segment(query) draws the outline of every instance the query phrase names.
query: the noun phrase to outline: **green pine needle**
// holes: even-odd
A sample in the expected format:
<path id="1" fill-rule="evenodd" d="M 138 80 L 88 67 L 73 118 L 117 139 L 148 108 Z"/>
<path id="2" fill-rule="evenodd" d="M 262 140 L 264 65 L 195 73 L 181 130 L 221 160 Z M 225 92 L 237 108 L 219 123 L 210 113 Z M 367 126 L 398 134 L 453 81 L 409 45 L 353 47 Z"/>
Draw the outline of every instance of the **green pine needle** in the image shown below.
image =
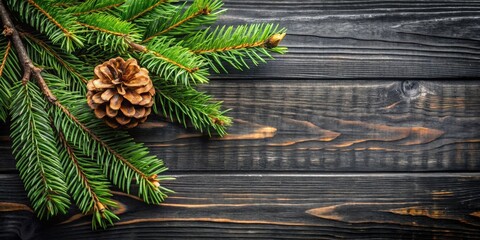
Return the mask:
<path id="1" fill-rule="evenodd" d="M 109 198 L 112 196 L 109 189 L 109 183 L 96 163 L 89 157 L 84 155 L 81 151 L 66 140 L 60 129 L 57 129 L 58 144 L 58 148 L 60 152 L 60 159 L 62 160 L 63 170 L 66 175 L 66 181 L 68 185 L 68 190 L 79 209 L 85 214 L 93 213 L 92 226 L 94 229 L 98 227 L 105 228 L 109 225 L 113 225 L 113 221 L 120 219 L 112 211 L 118 204 Z M 95 216 L 100 213 L 99 221 Z"/>
<path id="2" fill-rule="evenodd" d="M 52 46 L 48 40 L 40 39 L 43 37 L 27 33 L 23 33 L 28 53 L 30 57 L 34 62 L 42 67 L 44 71 L 50 72 L 55 74 L 64 80 L 72 91 L 78 91 L 85 93 L 85 87 L 84 87 L 88 80 L 92 78 L 93 69 L 88 67 L 73 54 L 71 53 L 63 52 L 58 46 Z"/>
<path id="3" fill-rule="evenodd" d="M 225 11 L 220 9 L 224 4 L 219 0 L 196 0 L 187 8 L 185 8 L 185 4 L 177 8 L 176 11 L 171 12 L 167 19 L 160 19 L 153 21 L 147 26 L 144 37 L 144 42 L 150 41 L 157 36 L 175 36 L 189 34 L 203 26 L 215 22 L 219 14 Z"/>
<path id="4" fill-rule="evenodd" d="M 59 213 L 66 214 L 70 204 L 65 181 L 65 176 L 62 170 L 55 138 L 47 111 L 46 112 L 47 103 L 39 89 L 34 83 L 29 82 L 25 85 L 19 83 L 12 89 L 13 97 L 11 111 L 11 115 L 12 119 L 10 136 L 12 140 L 13 153 L 17 161 L 16 166 L 24 183 L 27 194 L 32 202 L 32 206 L 39 218 L 49 218 Z"/>
<path id="5" fill-rule="evenodd" d="M 85 97 L 74 93 L 65 91 L 60 88 L 52 90 L 59 100 L 53 113 L 54 122 L 57 129 L 67 129 L 70 131 L 63 131 L 66 140 L 76 147 L 81 150 L 83 154 L 96 159 L 97 164 L 101 166 L 105 175 L 109 178 L 112 183 L 121 189 L 129 193 L 131 189 L 131 183 L 135 180 L 139 187 L 138 195 L 146 202 L 157 204 L 163 201 L 170 191 L 162 186 L 157 187 L 152 183 L 155 181 L 162 181 L 170 178 L 160 176 L 160 174 L 167 170 L 162 161 L 154 156 L 150 155 L 148 149 L 141 144 L 137 144 L 133 140 L 126 132 L 119 131 L 113 131 L 102 121 L 96 118 L 87 106 Z M 45 74 L 45 79 L 51 84 L 57 82 L 61 82 L 61 80 L 52 75 Z"/>
<path id="6" fill-rule="evenodd" d="M 61 46 L 66 52 L 71 52 L 78 48 L 83 46 L 84 38 L 78 33 L 82 27 L 74 21 L 74 17 L 62 9 L 53 5 L 49 0 L 24 0 L 20 1 L 12 0 L 8 0 L 9 6 L 21 16 L 23 21 L 24 21 L 42 33 L 48 36 L 53 43 Z"/>
<path id="7" fill-rule="evenodd" d="M 237 69 L 241 70 L 246 68 L 250 68 L 250 63 L 244 60 L 250 60 L 252 64 L 256 66 L 260 63 L 265 63 L 267 59 L 273 59 L 271 52 L 282 54 L 286 53 L 286 48 L 282 47 L 269 47 L 267 41 L 275 34 L 282 34 L 287 31 L 284 29 L 279 29 L 277 25 L 271 24 L 252 24 L 250 25 L 243 25 L 235 27 L 218 26 L 212 31 L 208 29 L 197 32 L 194 36 L 187 38 L 182 44 L 196 54 L 203 56 L 207 61 L 212 69 L 216 72 L 220 72 L 219 68 L 226 72 L 225 63 L 230 65 Z"/>
<path id="8" fill-rule="evenodd" d="M 81 3 L 77 5 L 69 6 L 69 7 L 65 9 L 65 11 L 71 13 L 75 16 L 77 16 L 98 12 L 108 12 L 120 6 L 125 3 L 125 0 L 101 0 L 103 1 L 95 0 L 88 0 L 86 1 Z"/>
<path id="9" fill-rule="evenodd" d="M 8 112 L 10 104 L 10 99 L 12 94 L 11 89 L 13 85 L 16 80 L 21 78 L 21 71 L 19 62 L 14 48 L 11 42 L 6 39 L 2 36 L 0 36 L 0 122 L 6 121 L 8 117 Z"/>
<path id="10" fill-rule="evenodd" d="M 79 17 L 79 24 L 80 24 L 88 29 L 89 33 L 87 40 L 90 44 L 101 47 L 105 51 L 124 53 L 129 46 L 127 41 L 138 41 L 141 37 L 132 23 L 120 19 L 112 15 L 101 13 L 94 13 L 92 14 L 84 15 Z"/>
<path id="11" fill-rule="evenodd" d="M 130 21 L 136 20 L 141 17 L 146 15 L 154 11 L 156 11 L 156 9 L 161 9 L 165 6 L 168 6 L 170 2 L 176 2 L 176 0 L 144 0 L 140 1 L 134 0 L 127 0 L 124 6 L 122 6 L 121 11 L 121 17 L 123 20 Z"/>
<path id="12" fill-rule="evenodd" d="M 162 114 L 166 117 L 187 127 L 189 123 L 196 129 L 202 132 L 207 132 L 210 136 L 212 128 L 221 136 L 226 135 L 226 127 L 230 126 L 232 121 L 231 118 L 224 115 L 227 111 L 222 111 L 221 106 L 222 102 L 214 102 L 209 95 L 198 91 L 188 86 L 184 86 L 170 85 L 158 79 L 155 83 L 157 89 L 156 100 L 156 106 L 155 111 Z"/>
<path id="13" fill-rule="evenodd" d="M 140 55 L 141 64 L 154 73 L 165 79 L 172 81 L 176 84 L 191 85 L 189 84 L 208 83 L 208 72 L 204 67 L 204 61 L 200 57 L 195 55 L 187 49 L 175 43 L 175 38 L 159 37 L 152 40 L 147 46 L 145 51 Z"/>

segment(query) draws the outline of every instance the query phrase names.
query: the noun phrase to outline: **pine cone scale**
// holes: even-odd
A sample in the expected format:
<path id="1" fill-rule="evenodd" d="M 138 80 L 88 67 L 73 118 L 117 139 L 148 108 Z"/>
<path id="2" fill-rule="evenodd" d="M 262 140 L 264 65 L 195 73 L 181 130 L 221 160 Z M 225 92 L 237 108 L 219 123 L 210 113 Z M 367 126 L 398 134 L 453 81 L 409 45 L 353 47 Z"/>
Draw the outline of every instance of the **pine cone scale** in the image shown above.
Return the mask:
<path id="1" fill-rule="evenodd" d="M 120 127 L 129 128 L 134 127 L 146 120 L 151 111 L 153 104 L 153 96 L 155 93 L 155 89 L 146 69 L 140 67 L 135 59 L 129 59 L 126 61 L 119 57 L 109 60 L 95 67 L 95 79 L 91 80 L 87 83 L 87 103 L 94 111 L 96 117 L 104 120 L 109 127 L 116 128 Z"/>
<path id="2" fill-rule="evenodd" d="M 135 114 L 135 108 L 130 104 L 122 104 L 121 108 L 120 106 L 120 110 L 125 116 L 129 117 L 133 117 Z"/>
<path id="3" fill-rule="evenodd" d="M 123 99 L 119 94 L 115 94 L 110 100 L 109 107 L 114 110 L 119 110 L 123 101 Z"/>
<path id="4" fill-rule="evenodd" d="M 135 113 L 133 117 L 137 119 L 139 119 L 145 116 L 146 111 L 144 107 L 140 107 L 142 108 L 135 108 Z"/>
<path id="5" fill-rule="evenodd" d="M 118 110 L 115 110 L 110 107 L 107 104 L 106 109 L 106 115 L 111 118 L 116 117 L 118 113 Z"/>
<path id="6" fill-rule="evenodd" d="M 105 101 L 109 101 L 115 94 L 115 91 L 111 89 L 107 89 L 106 91 L 101 94 L 101 99 Z"/>
<path id="7" fill-rule="evenodd" d="M 135 105 L 139 104 L 142 100 L 142 96 L 133 91 L 127 91 L 123 97 L 129 101 L 130 103 Z"/>

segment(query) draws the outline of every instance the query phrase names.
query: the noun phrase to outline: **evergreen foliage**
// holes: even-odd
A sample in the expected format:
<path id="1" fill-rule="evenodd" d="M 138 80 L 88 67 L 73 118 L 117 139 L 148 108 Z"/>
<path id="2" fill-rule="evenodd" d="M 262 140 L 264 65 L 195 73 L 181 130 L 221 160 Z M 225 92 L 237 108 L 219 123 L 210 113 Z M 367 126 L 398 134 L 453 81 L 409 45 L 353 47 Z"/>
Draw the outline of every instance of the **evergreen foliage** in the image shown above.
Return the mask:
<path id="1" fill-rule="evenodd" d="M 5 123 L 10 117 L 12 145 L 18 168 L 33 209 L 40 218 L 45 219 L 67 212 L 72 201 L 83 214 L 92 214 L 92 228 L 104 228 L 120 218 L 115 214 L 116 202 L 111 199 L 111 184 L 128 193 L 134 192 L 146 203 L 159 204 L 172 192 L 160 183 L 173 178 L 163 175 L 167 169 L 162 160 L 151 154 L 143 144 L 137 143 L 123 130 L 112 131 L 103 121 L 98 119 L 86 103 L 86 82 L 92 78 L 94 67 L 113 57 L 136 58 L 142 67 L 149 71 L 156 91 L 154 112 L 169 120 L 210 135 L 216 134 L 222 137 L 233 120 L 225 115 L 229 110 L 222 110 L 222 101 L 216 101 L 207 93 L 196 91 L 196 85 L 208 83 L 209 69 L 215 72 L 226 71 L 228 65 L 238 69 L 245 69 L 272 58 L 272 53 L 286 53 L 286 48 L 277 46 L 286 31 L 273 24 L 253 24 L 234 27 L 221 26 L 208 28 L 224 12 L 221 0 L 196 0 L 181 4 L 174 0 L 85 0 L 24 0 L 0 0 L 0 17 L 7 30 L 0 37 L 0 121 Z"/>

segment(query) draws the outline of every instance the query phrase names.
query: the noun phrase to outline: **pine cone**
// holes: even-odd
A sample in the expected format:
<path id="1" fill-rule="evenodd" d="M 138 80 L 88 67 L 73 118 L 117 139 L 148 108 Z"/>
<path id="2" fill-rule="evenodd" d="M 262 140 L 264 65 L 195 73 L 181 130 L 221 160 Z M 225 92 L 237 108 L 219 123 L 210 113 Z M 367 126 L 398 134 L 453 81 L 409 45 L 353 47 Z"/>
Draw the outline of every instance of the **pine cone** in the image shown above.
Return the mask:
<path id="1" fill-rule="evenodd" d="M 87 104 L 93 109 L 96 116 L 100 119 L 104 119 L 107 124 L 113 128 L 123 127 L 128 128 L 132 128 L 146 121 L 147 117 L 151 112 L 151 108 L 154 102 L 155 89 L 146 69 L 139 66 L 136 60 L 132 58 L 125 61 L 122 58 L 118 57 L 96 66 L 94 70 L 95 78 L 87 82 Z"/>

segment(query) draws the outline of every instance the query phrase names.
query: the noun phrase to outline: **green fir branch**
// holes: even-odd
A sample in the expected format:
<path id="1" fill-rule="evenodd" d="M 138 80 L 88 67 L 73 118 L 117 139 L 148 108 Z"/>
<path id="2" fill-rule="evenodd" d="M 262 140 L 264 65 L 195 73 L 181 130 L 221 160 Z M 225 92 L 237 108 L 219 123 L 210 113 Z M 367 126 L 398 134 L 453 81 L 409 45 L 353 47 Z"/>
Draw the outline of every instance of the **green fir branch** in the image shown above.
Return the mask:
<path id="1" fill-rule="evenodd" d="M 87 82 L 93 75 L 93 69 L 88 67 L 73 54 L 64 52 L 59 48 L 50 44 L 47 40 L 40 38 L 43 36 L 38 36 L 22 31 L 21 36 L 26 40 L 25 44 L 29 56 L 35 64 L 39 65 L 46 71 L 54 73 L 62 79 L 68 84 L 70 90 L 85 93 L 86 89 L 85 86 Z"/>
<path id="2" fill-rule="evenodd" d="M 85 214 L 92 214 L 92 228 L 96 229 L 99 227 L 104 229 L 109 225 L 113 225 L 113 221 L 120 219 L 111 210 L 117 206 L 116 202 L 110 199 L 112 195 L 109 189 L 109 183 L 96 163 L 90 157 L 86 156 L 78 149 L 68 142 L 61 131 L 68 131 L 68 129 L 56 129 L 59 142 L 58 147 L 63 168 L 66 175 L 66 181 L 68 185 L 68 190 L 79 209 Z"/>
<path id="3" fill-rule="evenodd" d="M 103 12 L 111 12 L 111 10 L 117 8 L 125 3 L 125 0 L 101 0 L 103 1 L 95 0 L 88 0 L 86 1 L 81 3 L 77 5 L 71 6 L 65 9 L 65 11 L 71 13 L 75 16 L 79 16 L 92 13 Z"/>
<path id="4" fill-rule="evenodd" d="M 57 88 L 52 90 L 59 100 L 55 102 L 56 110 L 54 113 L 55 124 L 57 128 L 66 129 L 63 133 L 68 142 L 71 142 L 73 146 L 81 149 L 82 153 L 88 156 L 94 156 L 97 160 L 97 164 L 101 166 L 105 175 L 112 181 L 112 183 L 128 193 L 131 191 L 131 184 L 134 178 L 139 186 L 138 194 L 145 202 L 157 204 L 163 201 L 170 191 L 159 184 L 159 182 L 170 178 L 158 175 L 167 170 L 162 161 L 154 156 L 150 155 L 148 149 L 141 144 L 137 144 L 133 140 L 126 132 L 118 131 L 113 131 L 102 121 L 96 118 L 94 114 L 87 108 L 85 97 Z M 51 84 L 57 82 L 62 82 L 54 76 L 45 74 L 45 80 Z"/>
<path id="5" fill-rule="evenodd" d="M 121 11 L 122 11 L 121 16 L 122 19 L 128 21 L 132 21 L 153 11 L 157 8 L 164 6 L 162 5 L 167 5 L 167 3 L 174 2 L 176 2 L 176 0 L 144 0 L 140 1 L 134 0 L 126 0 L 126 2 L 124 6 L 122 6 Z"/>
<path id="6" fill-rule="evenodd" d="M 24 0 L 20 1 L 12 0 L 8 0 L 7 2 L 10 8 L 17 12 L 21 19 L 45 35 L 55 44 L 60 45 L 62 49 L 68 52 L 71 52 L 78 48 L 83 47 L 84 38 L 78 34 L 81 28 L 81 26 L 76 23 L 74 16 L 66 12 L 61 8 L 54 6 L 51 1 L 45 0 Z"/>
<path id="7" fill-rule="evenodd" d="M 277 43 L 269 43 L 273 36 L 282 36 L 287 31 L 284 29 L 279 29 L 277 25 L 269 24 L 253 24 L 251 25 L 244 25 L 235 27 L 218 26 L 212 31 L 208 29 L 200 31 L 192 37 L 186 39 L 182 44 L 194 53 L 202 56 L 207 59 L 210 66 L 216 73 L 220 72 L 219 68 L 226 72 L 227 71 L 223 63 L 227 63 L 237 69 L 241 69 L 250 68 L 249 63 L 245 60 L 250 60 L 252 64 L 256 66 L 260 63 L 265 63 L 267 59 L 273 59 L 271 52 L 282 54 L 286 53 L 286 48 L 275 46 Z"/>
<path id="8" fill-rule="evenodd" d="M 202 132 L 207 132 L 210 136 L 212 129 L 222 136 L 226 135 L 226 127 L 230 126 L 232 121 L 230 117 L 225 116 L 226 111 L 221 111 L 221 106 L 222 102 L 212 100 L 210 96 L 204 93 L 198 91 L 188 86 L 167 85 L 164 81 L 158 80 L 154 82 L 156 87 L 155 107 L 154 111 L 174 121 L 184 125 L 185 128 L 190 124 L 196 129 Z"/>
<path id="9" fill-rule="evenodd" d="M 141 28 L 143 34 L 148 26 L 153 22 L 156 21 L 167 21 L 169 20 L 169 16 L 173 16 L 171 15 L 178 10 L 178 5 L 174 3 L 178 1 L 176 0 L 168 0 L 161 4 L 154 4 L 158 2 L 159 1 L 152 1 L 152 4 L 156 6 L 155 7 L 149 11 L 144 13 L 140 16 L 136 17 L 133 21 L 140 30 Z M 146 2 L 141 1 L 144 5 Z"/>
<path id="10" fill-rule="evenodd" d="M 16 166 L 20 173 L 20 176 L 23 181 L 34 210 L 39 218 L 49 218 L 58 214 L 67 212 L 70 203 L 68 197 L 66 186 L 65 179 L 57 151 L 55 138 L 46 109 L 47 103 L 39 89 L 36 85 L 28 81 L 26 85 L 19 83 L 12 90 L 14 96 L 12 101 L 11 114 L 12 119 L 10 136 L 13 142 L 12 146 L 14 155 L 17 161 Z"/>
<path id="11" fill-rule="evenodd" d="M 147 42 L 153 39 L 157 36 L 163 35 L 164 36 L 174 36 L 190 34 L 204 25 L 210 24 L 216 21 L 217 16 L 225 11 L 220 9 L 223 5 L 222 1 L 218 0 L 196 0 L 187 8 L 185 8 L 185 4 L 177 9 L 176 11 L 171 13 L 167 20 L 163 19 L 159 19 L 151 22 L 146 28 L 143 42 Z"/>
<path id="12" fill-rule="evenodd" d="M 101 47 L 104 51 L 125 53 L 129 46 L 128 41 L 138 41 L 141 37 L 137 31 L 134 24 L 122 20 L 114 16 L 103 13 L 94 13 L 79 17 L 79 24 L 85 27 L 89 30 L 87 40 L 91 44 Z"/>
<path id="13" fill-rule="evenodd" d="M 6 121 L 8 117 L 8 111 L 10 106 L 11 90 L 13 84 L 17 79 L 21 78 L 21 71 L 19 62 L 14 49 L 11 42 L 1 36 L 0 39 L 0 103 L 0 122 Z"/>
<path id="14" fill-rule="evenodd" d="M 151 41 L 145 48 L 141 50 L 140 58 L 141 64 L 154 73 L 165 79 L 172 81 L 176 84 L 180 83 L 186 85 L 201 83 L 208 83 L 208 71 L 204 67 L 204 62 L 200 57 L 192 53 L 186 48 L 174 43 L 175 39 L 164 37 L 159 37 Z"/>

